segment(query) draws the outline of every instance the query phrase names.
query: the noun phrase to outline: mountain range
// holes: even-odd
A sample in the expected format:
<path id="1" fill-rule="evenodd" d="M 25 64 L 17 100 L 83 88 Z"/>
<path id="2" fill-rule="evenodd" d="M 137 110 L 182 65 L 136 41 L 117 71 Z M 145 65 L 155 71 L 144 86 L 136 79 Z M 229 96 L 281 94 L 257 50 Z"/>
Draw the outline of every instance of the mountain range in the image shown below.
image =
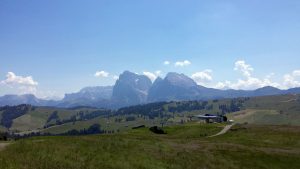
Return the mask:
<path id="1" fill-rule="evenodd" d="M 139 75 L 125 70 L 119 77 L 114 86 L 104 86 L 88 87 L 84 88 L 77 93 L 65 94 L 65 97 L 61 100 L 57 101 L 40 99 L 31 94 L 21 95 L 7 95 L 0 97 L 0 106 L 8 105 L 29 104 L 39 106 L 50 106 L 70 108 L 70 107 L 87 106 L 92 107 L 115 108 L 148 103 L 152 102 L 167 101 L 196 100 L 219 99 L 223 98 L 250 97 L 271 95 L 290 94 L 300 94 L 300 88 L 294 88 L 286 90 L 281 90 L 274 87 L 268 86 L 254 90 L 235 90 L 231 89 L 227 90 L 223 90 L 208 88 L 198 85 L 194 80 L 183 74 L 176 73 L 174 72 L 168 73 L 164 79 L 159 77 L 152 83 L 148 77 L 144 75 Z"/>

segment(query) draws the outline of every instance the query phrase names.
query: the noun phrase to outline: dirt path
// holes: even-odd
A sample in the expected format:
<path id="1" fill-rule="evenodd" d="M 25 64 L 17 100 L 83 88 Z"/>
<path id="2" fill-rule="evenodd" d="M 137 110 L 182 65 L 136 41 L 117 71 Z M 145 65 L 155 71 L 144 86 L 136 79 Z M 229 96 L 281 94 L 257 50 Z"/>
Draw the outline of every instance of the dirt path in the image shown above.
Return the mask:
<path id="1" fill-rule="evenodd" d="M 11 144 L 12 143 L 4 142 L 0 142 L 0 152 L 2 150 L 7 146 Z"/>
<path id="2" fill-rule="evenodd" d="M 285 103 L 290 102 L 297 101 L 297 98 L 288 100 L 284 101 L 280 101 Z"/>
<path id="3" fill-rule="evenodd" d="M 296 94 L 293 94 L 294 98 L 288 99 L 290 100 L 280 101 L 285 103 L 287 102 L 290 102 L 297 101 L 297 100 L 299 97 L 298 98 Z"/>
<path id="4" fill-rule="evenodd" d="M 66 124 L 55 125 L 47 128 L 40 129 L 36 129 L 27 131 L 24 131 L 16 133 L 15 134 L 20 135 L 23 136 L 21 135 L 27 134 L 41 132 L 45 130 L 57 127 L 62 126 L 63 126 L 68 123 L 64 123 Z"/>
<path id="5" fill-rule="evenodd" d="M 231 129 L 231 127 L 235 124 L 230 124 L 232 125 L 227 125 L 222 129 L 223 130 L 218 133 L 214 135 L 210 136 L 208 136 L 209 138 L 218 136 L 224 134 Z"/>

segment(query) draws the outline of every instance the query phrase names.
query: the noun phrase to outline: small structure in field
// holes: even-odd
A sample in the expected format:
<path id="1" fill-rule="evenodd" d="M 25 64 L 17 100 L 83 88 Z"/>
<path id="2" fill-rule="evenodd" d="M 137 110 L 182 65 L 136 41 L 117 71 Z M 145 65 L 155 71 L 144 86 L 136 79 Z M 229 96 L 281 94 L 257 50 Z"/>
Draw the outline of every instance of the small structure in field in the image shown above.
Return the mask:
<path id="1" fill-rule="evenodd" d="M 227 122 L 227 117 L 222 115 L 214 115 L 210 114 L 206 114 L 204 115 L 195 115 L 194 117 L 199 119 L 201 120 L 205 120 L 206 123 L 212 123 L 217 122 L 215 123 Z"/>

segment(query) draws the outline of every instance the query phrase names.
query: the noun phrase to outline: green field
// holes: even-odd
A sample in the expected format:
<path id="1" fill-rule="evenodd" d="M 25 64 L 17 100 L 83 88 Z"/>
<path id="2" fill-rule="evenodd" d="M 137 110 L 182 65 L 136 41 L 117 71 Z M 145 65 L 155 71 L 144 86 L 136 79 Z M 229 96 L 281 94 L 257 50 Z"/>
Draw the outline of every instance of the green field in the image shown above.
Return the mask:
<path id="1" fill-rule="evenodd" d="M 282 125 L 300 125 L 300 99 L 299 95 L 283 95 L 279 96 L 273 96 L 255 97 L 248 100 L 245 104 L 245 109 L 238 112 L 231 113 L 227 114 L 227 117 L 236 121 L 236 122 L 243 123 L 259 124 Z"/>
<path id="2" fill-rule="evenodd" d="M 132 128 L 133 127 L 141 125 L 145 125 L 150 126 L 159 125 L 159 121 L 157 120 L 145 120 L 138 118 L 136 120 L 132 121 L 115 122 L 116 117 L 112 118 L 108 118 L 98 117 L 93 119 L 85 121 L 79 121 L 68 123 L 61 125 L 51 127 L 46 129 L 40 130 L 43 133 L 50 133 L 55 134 L 64 133 L 72 129 L 81 130 L 86 129 L 93 124 L 100 124 L 102 130 L 125 131 Z"/>
<path id="3" fill-rule="evenodd" d="M 229 119 L 233 119 L 235 122 L 240 123 L 276 125 L 300 125 L 300 95 L 281 95 L 277 96 L 273 96 L 255 97 L 247 99 L 244 103 L 241 111 L 225 114 Z M 42 130 L 42 132 L 59 133 L 65 132 L 72 129 L 81 129 L 88 128 L 89 125 L 96 123 L 101 125 L 103 129 L 108 130 L 118 130 L 123 131 L 129 128 L 143 124 L 147 126 L 160 125 L 161 119 L 145 120 L 138 118 L 134 121 L 128 122 L 124 121 L 120 123 L 113 122 L 115 118 L 125 118 L 123 117 L 113 117 L 110 119 L 100 117 L 87 121 L 82 121 L 74 123 L 69 123 L 61 126 L 57 126 L 46 130 Z M 224 100 L 212 101 L 208 101 L 208 105 L 213 105 L 211 110 L 204 110 L 188 111 L 181 113 L 175 113 L 165 112 L 175 116 L 173 116 L 167 120 L 167 125 L 179 124 L 181 120 L 185 122 L 189 120 L 188 116 L 192 115 L 209 113 L 214 114 L 220 113 L 219 105 L 230 105 L 231 99 L 222 99 Z M 176 107 L 176 103 L 169 103 L 165 105 L 166 111 L 170 107 Z"/>
<path id="4" fill-rule="evenodd" d="M 188 123 L 189 124 L 165 127 L 166 135 L 157 135 L 152 133 L 146 128 L 138 129 L 116 134 L 106 135 L 74 136 L 64 136 L 38 137 L 20 140 L 13 143 L 0 152 L 0 169 L 94 169 L 103 168 L 107 169 L 112 168 L 130 169 L 135 168 L 155 169 L 160 168 L 180 169 L 184 168 L 189 169 L 205 168 L 210 169 L 238 169 L 242 168 L 247 169 L 281 169 L 296 169 L 300 168 L 300 127 L 294 126 L 237 125 L 231 129 L 228 133 L 217 137 L 207 138 L 207 136 L 212 135 L 220 131 L 224 125 L 222 124 L 210 124 Z"/>
<path id="5" fill-rule="evenodd" d="M 291 115 L 288 115 L 281 113 L 277 110 L 259 110 L 251 109 L 248 109 L 237 112 L 231 113 L 227 115 L 228 118 L 233 120 L 238 123 L 242 123 L 259 124 L 281 125 L 300 125 L 300 120 L 295 117 L 296 118 L 291 118 Z"/>
<path id="6" fill-rule="evenodd" d="M 80 130 L 86 129 L 94 124 L 100 124 L 102 130 L 111 131 L 125 131 L 139 125 L 153 126 L 155 125 L 159 126 L 163 123 L 170 126 L 185 123 L 191 120 L 190 117 L 194 115 L 210 113 L 208 114 L 225 114 L 228 118 L 233 120 L 238 123 L 277 125 L 300 125 L 300 95 L 279 95 L 275 96 L 269 96 L 246 98 L 225 99 L 205 101 L 192 101 L 170 102 L 166 102 L 155 109 L 150 109 L 158 105 L 143 105 L 140 107 L 132 107 L 124 114 L 113 114 L 118 111 L 89 108 L 83 108 L 67 109 L 51 107 L 31 107 L 28 112 L 12 120 L 12 124 L 9 130 L 13 132 L 21 134 L 28 134 L 32 132 L 39 132 L 44 133 L 59 134 L 67 132 L 73 129 Z M 88 115 L 96 111 L 108 111 L 108 113 L 100 114 L 92 118 L 86 119 L 82 119 L 82 115 Z M 191 108 L 196 105 L 202 105 L 206 105 L 202 108 Z M 0 125 L 0 131 L 4 131 L 9 129 Z M 57 115 L 55 118 L 49 119 L 56 111 Z M 129 117 L 134 117 L 134 120 L 125 120 Z M 4 112 L 0 111 L 0 121 Z M 232 108 L 232 104 L 239 109 L 236 110 Z M 225 107 L 225 113 L 222 109 L 222 106 Z M 156 113 L 155 117 L 149 117 Z M 154 112 L 157 110 L 161 111 L 158 113 Z M 75 120 L 69 120 L 73 118 Z"/>

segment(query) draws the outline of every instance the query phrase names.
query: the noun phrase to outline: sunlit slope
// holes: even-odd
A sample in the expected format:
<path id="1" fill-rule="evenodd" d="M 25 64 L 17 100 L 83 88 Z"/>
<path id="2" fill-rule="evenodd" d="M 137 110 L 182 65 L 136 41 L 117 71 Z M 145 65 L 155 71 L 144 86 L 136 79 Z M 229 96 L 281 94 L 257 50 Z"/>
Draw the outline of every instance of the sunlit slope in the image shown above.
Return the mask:
<path id="1" fill-rule="evenodd" d="M 227 134 L 212 138 L 207 138 L 206 136 L 215 134 L 222 129 L 222 125 L 216 124 L 206 124 L 190 123 L 185 125 L 165 127 L 166 135 L 157 135 L 152 133 L 146 128 L 138 129 L 123 133 L 108 135 L 76 136 L 66 136 L 38 137 L 18 141 L 5 148 L 0 154 L 0 169 L 9 168 L 13 169 L 26 168 L 35 169 L 39 168 L 48 169 L 76 169 L 117 168 L 127 169 L 136 168 L 154 169 L 161 168 L 179 169 L 183 168 L 190 169 L 200 168 L 215 169 L 221 168 L 224 169 L 250 169 L 254 168 L 258 169 L 273 168 L 271 169 L 300 168 L 300 128 L 293 126 L 270 126 L 238 125 L 233 128 Z"/>
<path id="2" fill-rule="evenodd" d="M 246 109 L 237 112 L 231 113 L 227 115 L 229 118 L 234 120 L 237 122 L 243 123 L 248 122 L 246 123 L 263 124 L 286 125 L 300 125 L 300 102 L 299 95 L 284 95 L 280 96 L 273 96 L 257 97 L 249 99 L 245 104 Z"/>
<path id="3" fill-rule="evenodd" d="M 58 134 L 74 129 L 81 130 L 85 129 L 94 124 L 100 124 L 103 130 L 122 131 L 127 130 L 135 126 L 142 125 L 150 126 L 163 124 L 168 125 L 180 124 L 189 121 L 191 116 L 199 114 L 223 114 L 239 123 L 244 123 L 284 125 L 300 125 L 300 95 L 279 95 L 275 96 L 269 96 L 248 98 L 222 99 L 206 101 L 192 101 L 170 102 L 155 103 L 124 108 L 120 111 L 86 108 L 65 109 L 50 107 L 31 107 L 28 112 L 12 120 L 10 131 L 20 132 L 41 131 L 39 132 Z M 0 111 L 0 121 L 2 117 L 3 111 Z M 3 124 L 0 129 L 4 129 Z"/>

